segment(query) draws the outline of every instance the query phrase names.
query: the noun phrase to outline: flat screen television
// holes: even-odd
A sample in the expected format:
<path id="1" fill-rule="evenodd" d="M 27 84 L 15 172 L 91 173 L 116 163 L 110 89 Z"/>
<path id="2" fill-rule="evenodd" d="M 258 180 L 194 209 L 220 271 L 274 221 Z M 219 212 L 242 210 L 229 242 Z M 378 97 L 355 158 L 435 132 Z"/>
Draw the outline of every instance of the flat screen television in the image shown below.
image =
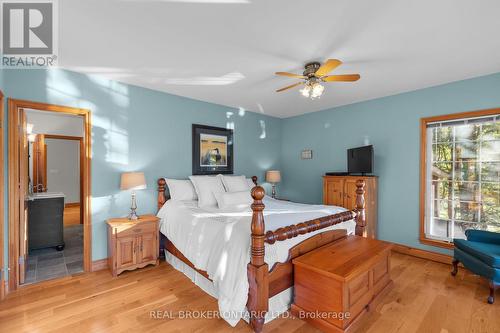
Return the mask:
<path id="1" fill-rule="evenodd" d="M 355 148 L 347 149 L 348 173 L 354 173 L 369 174 L 373 172 L 373 155 L 374 157 L 373 149 L 373 145 L 368 145 L 370 146 L 366 146 Z"/>

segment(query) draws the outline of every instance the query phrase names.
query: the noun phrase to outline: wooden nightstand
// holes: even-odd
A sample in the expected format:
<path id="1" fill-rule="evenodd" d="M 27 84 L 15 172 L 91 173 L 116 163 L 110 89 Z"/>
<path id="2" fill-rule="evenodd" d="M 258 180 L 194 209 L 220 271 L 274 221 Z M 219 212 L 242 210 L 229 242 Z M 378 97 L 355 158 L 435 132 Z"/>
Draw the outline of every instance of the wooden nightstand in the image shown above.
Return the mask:
<path id="1" fill-rule="evenodd" d="M 107 220 L 108 240 L 108 265 L 114 277 L 126 270 L 133 270 L 137 268 L 141 268 L 151 264 L 157 265 L 159 263 L 158 258 L 159 251 L 158 240 L 159 227 L 158 223 L 159 219 L 153 215 L 142 215 L 138 220 L 132 221 L 125 218 L 115 218 Z"/>

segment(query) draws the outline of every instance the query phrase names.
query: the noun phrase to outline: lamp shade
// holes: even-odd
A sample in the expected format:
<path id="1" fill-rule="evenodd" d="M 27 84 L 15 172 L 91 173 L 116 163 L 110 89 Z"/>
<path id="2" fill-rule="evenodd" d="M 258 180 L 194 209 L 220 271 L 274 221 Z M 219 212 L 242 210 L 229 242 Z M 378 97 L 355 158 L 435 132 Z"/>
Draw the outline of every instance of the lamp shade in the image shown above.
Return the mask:
<path id="1" fill-rule="evenodd" d="M 266 172 L 266 181 L 270 183 L 279 183 L 281 180 L 281 175 L 279 170 L 270 170 Z"/>
<path id="2" fill-rule="evenodd" d="M 122 173 L 121 178 L 121 184 L 120 189 L 123 190 L 138 190 L 145 189 L 147 188 L 144 173 L 142 172 L 129 172 L 127 173 Z"/>

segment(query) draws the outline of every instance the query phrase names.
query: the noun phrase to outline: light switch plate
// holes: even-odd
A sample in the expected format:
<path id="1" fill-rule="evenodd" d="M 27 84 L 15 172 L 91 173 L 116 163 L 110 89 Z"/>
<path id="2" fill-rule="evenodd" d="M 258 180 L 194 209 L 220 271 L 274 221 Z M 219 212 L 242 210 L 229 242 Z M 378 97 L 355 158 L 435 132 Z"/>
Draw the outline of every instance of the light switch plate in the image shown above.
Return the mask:
<path id="1" fill-rule="evenodd" d="M 312 159 L 312 150 L 308 149 L 307 150 L 303 150 L 301 153 L 301 159 Z"/>

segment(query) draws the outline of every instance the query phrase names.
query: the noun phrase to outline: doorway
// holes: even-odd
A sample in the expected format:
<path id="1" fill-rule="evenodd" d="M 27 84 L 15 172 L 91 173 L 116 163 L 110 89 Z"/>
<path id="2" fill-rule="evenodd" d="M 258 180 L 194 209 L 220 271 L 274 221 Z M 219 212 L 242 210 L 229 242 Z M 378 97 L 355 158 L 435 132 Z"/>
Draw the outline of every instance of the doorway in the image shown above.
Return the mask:
<path id="1" fill-rule="evenodd" d="M 91 270 L 90 173 L 90 110 L 19 100 L 9 99 L 8 107 L 9 117 L 9 263 L 10 272 L 9 290 L 14 290 L 23 285 Z M 80 124 L 78 129 L 71 131 L 74 123 Z"/>
<path id="2" fill-rule="evenodd" d="M 51 192 L 62 192 L 66 194 L 64 206 L 64 226 L 72 225 L 83 224 L 83 206 L 82 202 L 83 194 L 83 173 L 85 158 L 85 150 L 83 136 L 76 136 L 52 134 L 36 134 L 31 136 L 32 142 L 29 148 L 30 161 L 29 168 L 29 175 L 34 193 L 45 192 L 50 188 Z M 33 129 L 35 124 L 29 123 L 27 125 Z"/>
<path id="3" fill-rule="evenodd" d="M 28 238 L 25 273 L 24 284 L 36 283 L 50 279 L 71 275 L 83 271 L 83 226 L 81 216 L 82 183 L 83 179 L 81 172 L 84 160 L 83 133 L 83 119 L 75 115 L 65 115 L 44 111 L 25 109 L 28 133 L 28 170 L 27 232 Z M 62 133 L 66 135 L 48 133 Z"/>

